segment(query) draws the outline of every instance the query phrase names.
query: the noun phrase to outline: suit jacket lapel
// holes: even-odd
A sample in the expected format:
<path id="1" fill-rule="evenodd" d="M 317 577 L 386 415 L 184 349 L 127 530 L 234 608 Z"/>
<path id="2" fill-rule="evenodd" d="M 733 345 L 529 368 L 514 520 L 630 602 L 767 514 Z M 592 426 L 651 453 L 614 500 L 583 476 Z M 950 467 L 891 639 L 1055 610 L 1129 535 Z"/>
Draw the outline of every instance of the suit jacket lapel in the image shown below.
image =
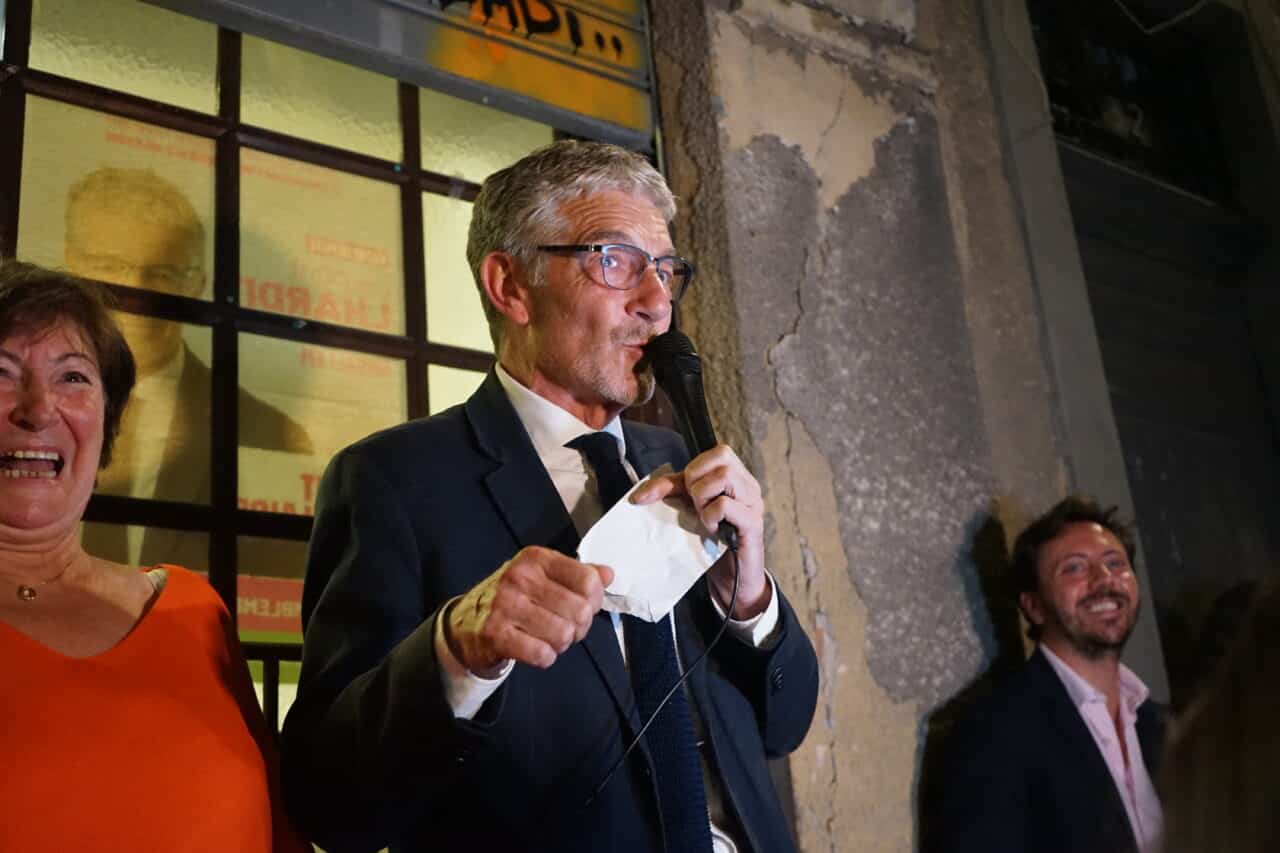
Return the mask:
<path id="1" fill-rule="evenodd" d="M 1038 648 L 1028 661 L 1027 665 L 1044 700 L 1050 721 L 1063 740 L 1061 753 L 1064 757 L 1064 771 L 1069 767 L 1077 767 L 1085 778 L 1086 790 L 1098 791 L 1100 796 L 1110 807 L 1110 820 L 1123 827 L 1133 841 L 1133 849 L 1137 850 L 1137 841 L 1134 837 L 1125 806 L 1116 787 L 1115 782 L 1097 744 L 1054 669 L 1042 652 Z"/>
<path id="2" fill-rule="evenodd" d="M 520 546 L 542 545 L 572 556 L 576 554 L 579 537 L 550 476 L 543 465 L 495 373 L 492 369 L 479 389 L 465 404 L 467 415 L 482 451 L 495 461 L 496 465 L 484 481 L 495 506 Z M 629 722 L 633 731 L 638 730 L 638 717 L 630 683 L 610 616 L 603 612 L 597 614 L 582 645 L 605 684 L 621 716 Z"/>
<path id="3" fill-rule="evenodd" d="M 499 382 L 492 369 L 479 389 L 465 404 L 467 415 L 481 450 L 496 463 L 484 480 L 493 503 L 520 546 L 539 545 L 549 547 L 571 554 L 576 550 L 577 536 L 553 483 Z"/>

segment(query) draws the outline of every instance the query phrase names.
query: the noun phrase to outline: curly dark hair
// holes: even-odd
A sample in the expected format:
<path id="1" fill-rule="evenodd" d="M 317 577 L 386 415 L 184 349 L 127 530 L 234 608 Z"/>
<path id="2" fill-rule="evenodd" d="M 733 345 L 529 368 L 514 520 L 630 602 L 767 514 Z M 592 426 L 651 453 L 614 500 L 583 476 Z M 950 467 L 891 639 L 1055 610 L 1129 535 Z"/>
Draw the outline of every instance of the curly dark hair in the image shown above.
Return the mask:
<path id="1" fill-rule="evenodd" d="M 103 440 L 99 468 L 105 468 L 109 463 L 125 406 L 136 381 L 136 366 L 131 350 L 111 315 L 108 293 L 100 285 L 63 272 L 17 261 L 0 261 L 0 341 L 18 331 L 44 331 L 64 319 L 75 323 L 94 350 L 103 384 L 105 403 Z"/>
<path id="2" fill-rule="evenodd" d="M 1012 575 L 1016 594 L 1039 591 L 1038 561 L 1042 547 L 1060 535 L 1068 526 L 1078 523 L 1096 523 L 1114 535 L 1124 548 L 1130 563 L 1134 564 L 1136 557 L 1136 539 L 1132 526 L 1118 519 L 1118 507 L 1103 508 L 1092 498 L 1081 495 L 1071 495 L 1062 500 L 1047 512 L 1034 520 L 1019 534 L 1014 544 L 1012 560 Z M 1032 624 L 1027 631 L 1031 639 L 1039 639 L 1039 626 Z"/>

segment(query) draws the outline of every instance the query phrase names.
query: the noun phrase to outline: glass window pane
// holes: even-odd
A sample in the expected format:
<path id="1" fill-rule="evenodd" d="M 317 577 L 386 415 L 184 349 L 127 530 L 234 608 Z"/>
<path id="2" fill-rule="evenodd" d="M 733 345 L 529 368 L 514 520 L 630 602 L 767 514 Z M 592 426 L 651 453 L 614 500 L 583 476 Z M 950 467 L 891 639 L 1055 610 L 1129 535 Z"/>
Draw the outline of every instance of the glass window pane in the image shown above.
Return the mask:
<path id="1" fill-rule="evenodd" d="M 307 542 L 243 536 L 237 538 L 238 577 L 237 582 L 237 625 L 240 638 L 247 642 L 302 643 L 301 601 Z M 295 699 L 300 666 L 297 662 L 281 661 L 277 699 L 279 715 L 277 723 L 281 722 Z M 250 660 L 249 665 L 260 707 L 263 700 L 263 670 L 261 662 Z"/>
<path id="2" fill-rule="evenodd" d="M 216 113 L 217 26 L 133 0 L 35 0 L 33 5 L 30 64 L 34 68 L 205 113 Z"/>
<path id="3" fill-rule="evenodd" d="M 238 579 L 237 584 L 238 629 L 241 639 L 268 642 L 301 642 L 301 599 L 307 547 L 307 542 L 256 537 L 242 536 L 237 538 Z"/>
<path id="4" fill-rule="evenodd" d="M 430 364 L 427 370 L 430 414 L 434 414 L 452 406 L 463 402 L 471 396 L 485 378 L 485 373 Z"/>
<path id="5" fill-rule="evenodd" d="M 242 41 L 242 120 L 247 123 L 388 160 L 400 161 L 402 153 L 397 88 L 395 79 L 266 40 L 245 36 Z"/>
<path id="6" fill-rule="evenodd" d="M 209 140 L 32 96 L 27 101 L 17 255 L 35 263 L 66 268 L 77 274 L 118 284 L 168 292 L 194 298 L 210 298 L 213 265 L 211 232 L 214 206 L 214 143 Z"/>
<path id="7" fill-rule="evenodd" d="M 466 258 L 467 235 L 471 214 L 472 203 L 445 196 L 424 193 L 423 200 L 424 241 L 428 322 L 428 337 L 430 341 L 492 352 L 492 343 L 479 292 Z"/>
<path id="8" fill-rule="evenodd" d="M 85 522 L 82 526 L 81 539 L 82 546 L 91 555 L 132 566 L 152 566 L 163 563 L 181 566 L 197 572 L 208 572 L 209 535 L 202 532 L 176 530 L 152 527 Z"/>
<path id="9" fill-rule="evenodd" d="M 210 499 L 211 329 L 117 311 L 116 319 L 132 349 L 138 369 L 138 380 L 126 406 L 109 466 L 98 474 L 98 493 L 206 504 Z"/>
<path id="10" fill-rule="evenodd" d="M 399 187 L 394 185 L 251 150 L 241 151 L 241 306 L 314 320 L 397 334 L 404 332 L 404 291 Z"/>
<path id="11" fill-rule="evenodd" d="M 311 515 L 320 475 L 332 456 L 340 449 L 370 433 L 407 419 L 406 372 L 404 361 L 254 335 L 241 335 L 239 360 L 242 391 L 239 403 L 239 476 L 241 508 Z"/>
<path id="12" fill-rule="evenodd" d="M 553 141 L 553 127 L 426 89 L 420 89 L 421 163 L 424 169 L 478 183 L 493 172 L 514 162 L 524 155 Z"/>
<path id="13" fill-rule="evenodd" d="M 277 725 L 282 724 L 290 708 L 296 699 L 298 678 L 300 671 L 300 663 L 295 661 L 281 661 L 279 667 L 279 680 L 277 697 L 278 709 Z M 263 666 L 261 661 L 249 659 L 248 664 L 259 706 L 263 708 Z M 241 638 L 248 642 L 258 641 L 254 633 L 241 631 Z M 296 642 L 301 643 L 301 634 L 296 637 Z M 269 640 L 273 642 L 283 642 L 283 640 Z"/>

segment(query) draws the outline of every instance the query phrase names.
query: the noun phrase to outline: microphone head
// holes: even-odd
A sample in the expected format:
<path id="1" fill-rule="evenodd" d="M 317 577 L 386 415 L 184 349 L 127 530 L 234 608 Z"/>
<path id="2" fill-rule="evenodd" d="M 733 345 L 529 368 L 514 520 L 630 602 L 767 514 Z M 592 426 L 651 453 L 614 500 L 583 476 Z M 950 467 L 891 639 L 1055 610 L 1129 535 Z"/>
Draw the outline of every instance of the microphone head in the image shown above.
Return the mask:
<path id="1" fill-rule="evenodd" d="M 696 362 L 699 358 L 691 340 L 677 329 L 673 328 L 650 340 L 645 347 L 645 354 L 657 373 L 664 372 L 678 362 L 692 360 Z"/>

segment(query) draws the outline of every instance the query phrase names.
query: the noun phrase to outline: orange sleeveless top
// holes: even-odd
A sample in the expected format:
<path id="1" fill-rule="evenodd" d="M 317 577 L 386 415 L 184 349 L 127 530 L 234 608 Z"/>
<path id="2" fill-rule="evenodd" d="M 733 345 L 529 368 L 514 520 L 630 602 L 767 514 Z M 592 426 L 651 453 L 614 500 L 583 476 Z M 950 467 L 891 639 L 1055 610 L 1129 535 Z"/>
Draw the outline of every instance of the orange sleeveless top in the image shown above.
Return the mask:
<path id="1" fill-rule="evenodd" d="M 91 658 L 69 658 L 49 649 L 3 622 L 0 627 L 0 838 L 0 851 L 64 850 L 258 852 L 309 850 L 286 822 L 279 802 L 274 751 L 260 746 L 269 740 L 231 621 L 222 602 L 202 578 L 182 568 L 165 566 L 169 578 L 148 612 L 116 646 Z"/>

